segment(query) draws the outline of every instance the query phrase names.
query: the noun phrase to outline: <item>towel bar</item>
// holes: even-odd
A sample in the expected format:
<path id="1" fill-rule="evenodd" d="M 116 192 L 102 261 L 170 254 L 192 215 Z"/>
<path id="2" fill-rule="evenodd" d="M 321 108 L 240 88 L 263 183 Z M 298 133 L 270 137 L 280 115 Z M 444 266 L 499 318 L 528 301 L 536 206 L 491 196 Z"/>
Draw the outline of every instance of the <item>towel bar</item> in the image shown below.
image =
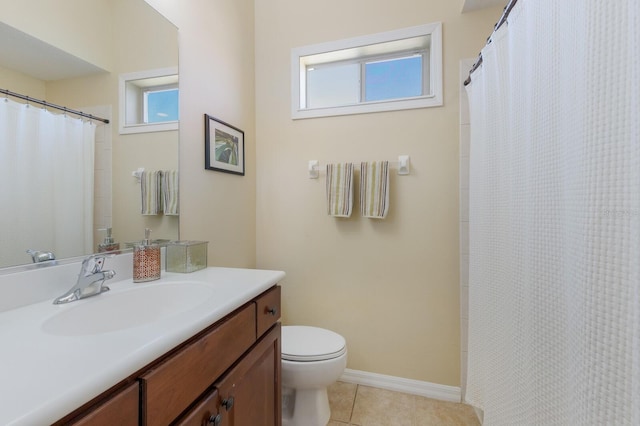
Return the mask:
<path id="1" fill-rule="evenodd" d="M 389 163 L 397 166 L 397 174 L 405 176 L 410 174 L 410 155 L 400 155 L 397 162 L 391 162 Z M 318 160 L 308 160 L 308 174 L 309 179 L 318 179 L 320 174 L 320 164 Z M 360 162 L 353 162 L 355 167 L 360 167 Z"/>

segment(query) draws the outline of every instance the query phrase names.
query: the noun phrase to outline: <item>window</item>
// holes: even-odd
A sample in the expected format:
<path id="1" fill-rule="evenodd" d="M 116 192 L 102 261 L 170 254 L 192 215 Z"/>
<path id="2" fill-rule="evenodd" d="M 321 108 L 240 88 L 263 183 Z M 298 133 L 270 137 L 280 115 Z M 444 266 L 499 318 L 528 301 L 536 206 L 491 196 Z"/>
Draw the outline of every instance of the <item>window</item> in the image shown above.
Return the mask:
<path id="1" fill-rule="evenodd" d="M 177 85 L 154 87 L 143 91 L 144 95 L 143 106 L 143 123 L 158 123 L 178 120 L 178 90 Z"/>
<path id="2" fill-rule="evenodd" d="M 178 130 L 179 111 L 178 113 L 179 98 L 178 77 L 177 68 L 169 68 L 124 74 L 120 75 L 120 133 L 124 134 L 173 130 Z"/>
<path id="3" fill-rule="evenodd" d="M 292 115 L 293 119 L 428 107 L 442 105 L 441 23 L 437 23 L 350 39 L 292 49 Z"/>
<path id="4" fill-rule="evenodd" d="M 429 92 L 428 87 L 424 88 L 422 83 L 428 83 L 423 77 L 423 54 L 409 54 L 398 58 L 369 61 L 364 64 L 365 71 L 364 98 L 365 102 L 417 97 Z"/>

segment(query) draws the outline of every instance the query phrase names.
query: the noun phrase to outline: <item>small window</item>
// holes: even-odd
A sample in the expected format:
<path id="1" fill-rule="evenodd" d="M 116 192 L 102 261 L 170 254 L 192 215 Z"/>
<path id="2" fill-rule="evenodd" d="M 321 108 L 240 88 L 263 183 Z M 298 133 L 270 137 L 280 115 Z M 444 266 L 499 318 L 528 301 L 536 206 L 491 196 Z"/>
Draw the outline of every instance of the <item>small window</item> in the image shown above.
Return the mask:
<path id="1" fill-rule="evenodd" d="M 418 108 L 442 105 L 441 24 L 437 23 L 407 29 L 292 49 L 292 119 Z"/>
<path id="2" fill-rule="evenodd" d="M 124 134 L 173 130 L 178 130 L 179 110 L 179 99 L 178 76 L 176 68 L 171 68 L 123 74 L 120 77 L 120 133 Z"/>
<path id="3" fill-rule="evenodd" d="M 334 64 L 314 66 L 309 66 L 306 70 L 306 77 L 307 81 L 306 92 L 306 108 L 321 108 L 332 107 L 338 105 L 345 105 L 354 104 L 358 102 L 360 95 L 360 71 L 359 64 L 345 63 Z"/>
<path id="4" fill-rule="evenodd" d="M 165 122 L 178 121 L 178 88 L 171 86 L 156 86 L 144 90 L 144 123 L 160 123 Z"/>
<path id="5" fill-rule="evenodd" d="M 422 96 L 426 93 L 429 93 L 428 86 L 423 86 L 426 81 L 423 77 L 423 54 L 411 54 L 411 55 L 390 59 L 383 59 L 371 61 L 367 61 L 364 65 L 365 73 L 364 71 L 365 81 L 364 88 L 365 92 L 364 99 L 367 102 L 417 97 Z"/>

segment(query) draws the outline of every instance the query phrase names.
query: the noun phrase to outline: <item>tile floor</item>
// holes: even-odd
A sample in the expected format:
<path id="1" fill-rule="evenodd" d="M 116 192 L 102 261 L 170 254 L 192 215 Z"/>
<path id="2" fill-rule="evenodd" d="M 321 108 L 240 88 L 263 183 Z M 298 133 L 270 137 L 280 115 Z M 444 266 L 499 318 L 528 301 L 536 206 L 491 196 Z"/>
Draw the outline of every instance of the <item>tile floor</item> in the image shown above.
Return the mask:
<path id="1" fill-rule="evenodd" d="M 480 425 L 473 408 L 465 404 L 441 401 L 419 396 L 366 386 L 342 382 L 338 382 L 330 387 L 328 391 L 331 409 L 331 420 L 327 426 L 469 426 Z"/>

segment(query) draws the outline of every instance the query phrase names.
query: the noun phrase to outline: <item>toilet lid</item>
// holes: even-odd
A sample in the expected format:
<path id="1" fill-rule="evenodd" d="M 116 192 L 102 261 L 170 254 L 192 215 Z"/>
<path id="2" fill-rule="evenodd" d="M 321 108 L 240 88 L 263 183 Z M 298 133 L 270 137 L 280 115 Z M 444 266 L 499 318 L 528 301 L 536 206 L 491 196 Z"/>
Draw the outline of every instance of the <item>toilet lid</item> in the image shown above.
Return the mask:
<path id="1" fill-rule="evenodd" d="M 293 361 L 316 361 L 332 359 L 343 355 L 346 351 L 346 342 L 344 338 L 338 334 L 329 330 L 315 327 L 305 326 L 284 326 L 282 329 L 282 338 L 281 345 L 282 359 Z"/>

